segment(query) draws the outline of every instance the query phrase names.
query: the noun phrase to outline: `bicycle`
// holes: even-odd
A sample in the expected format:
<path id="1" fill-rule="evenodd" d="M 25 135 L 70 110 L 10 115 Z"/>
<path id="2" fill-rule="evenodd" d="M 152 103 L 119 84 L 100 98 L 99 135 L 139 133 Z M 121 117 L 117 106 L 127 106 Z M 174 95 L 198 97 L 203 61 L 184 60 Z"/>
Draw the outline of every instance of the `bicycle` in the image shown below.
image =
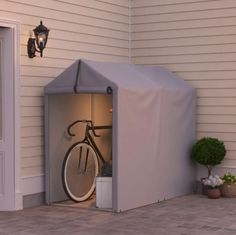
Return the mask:
<path id="1" fill-rule="evenodd" d="M 87 200 L 94 193 L 95 187 L 96 176 L 98 176 L 100 167 L 99 164 L 99 158 L 102 165 L 102 176 L 112 176 L 112 165 L 102 156 L 101 152 L 92 137 L 101 137 L 94 130 L 101 130 L 112 129 L 112 126 L 108 125 L 102 126 L 95 126 L 91 120 L 78 120 L 70 124 L 67 128 L 67 132 L 69 136 L 76 136 L 71 131 L 71 129 L 75 124 L 80 123 L 85 123 L 86 125 L 84 139 L 81 141 L 74 143 L 68 150 L 63 161 L 62 168 L 62 181 L 65 192 L 70 199 L 76 202 L 81 202 Z"/>

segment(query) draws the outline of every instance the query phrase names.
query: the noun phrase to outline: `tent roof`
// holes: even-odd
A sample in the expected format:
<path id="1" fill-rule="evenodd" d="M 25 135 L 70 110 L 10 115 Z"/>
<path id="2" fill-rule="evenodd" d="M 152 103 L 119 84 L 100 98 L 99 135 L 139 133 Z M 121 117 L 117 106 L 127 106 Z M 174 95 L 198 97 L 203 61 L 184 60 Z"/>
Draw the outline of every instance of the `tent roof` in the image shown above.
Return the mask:
<path id="1" fill-rule="evenodd" d="M 108 86 L 112 86 L 112 89 L 117 88 L 124 88 L 130 90 L 143 90 L 163 88 L 168 89 L 193 89 L 188 84 L 166 69 L 162 67 L 151 67 L 134 65 L 122 63 L 98 62 L 87 60 L 77 60 L 54 80 L 45 87 L 45 93 L 49 94 L 52 93 L 74 93 L 75 91 L 80 92 L 90 92 L 105 93 Z"/>

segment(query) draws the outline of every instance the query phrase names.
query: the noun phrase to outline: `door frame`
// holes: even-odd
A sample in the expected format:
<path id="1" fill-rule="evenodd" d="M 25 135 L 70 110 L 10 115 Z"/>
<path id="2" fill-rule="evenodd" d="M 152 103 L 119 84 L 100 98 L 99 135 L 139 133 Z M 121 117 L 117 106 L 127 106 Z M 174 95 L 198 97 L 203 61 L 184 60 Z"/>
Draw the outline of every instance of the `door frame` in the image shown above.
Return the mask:
<path id="1" fill-rule="evenodd" d="M 13 89 L 14 101 L 13 108 L 14 142 L 14 156 L 12 156 L 14 164 L 13 168 L 14 176 L 14 195 L 12 195 L 14 199 L 10 208 L 7 208 L 7 210 L 18 210 L 23 208 L 23 198 L 21 192 L 21 181 L 20 166 L 21 160 L 20 162 L 21 153 L 20 155 L 21 150 L 20 145 L 20 64 L 20 27 L 20 23 L 16 21 L 2 18 L 0 18 L 0 26 L 10 28 L 13 32 L 13 54 L 14 52 L 13 59 L 13 63 L 12 67 L 13 71 Z"/>

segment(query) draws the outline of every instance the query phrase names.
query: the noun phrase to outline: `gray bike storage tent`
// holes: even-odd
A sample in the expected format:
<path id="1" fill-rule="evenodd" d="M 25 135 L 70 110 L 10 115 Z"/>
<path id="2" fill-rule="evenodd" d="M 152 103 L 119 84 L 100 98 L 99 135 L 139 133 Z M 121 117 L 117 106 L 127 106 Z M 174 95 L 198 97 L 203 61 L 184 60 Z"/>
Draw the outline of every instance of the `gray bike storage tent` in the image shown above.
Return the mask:
<path id="1" fill-rule="evenodd" d="M 161 67 L 149 67 L 107 62 L 98 62 L 86 60 L 78 60 L 68 68 L 54 80 L 45 87 L 45 115 L 46 181 L 46 202 L 50 203 L 62 200 L 66 198 L 61 185 L 60 170 L 62 159 L 68 147 L 72 144 L 72 140 L 65 137 L 64 133 L 67 126 L 64 121 L 69 118 L 68 123 L 81 118 L 87 119 L 91 118 L 91 104 L 86 94 L 103 94 L 110 97 L 113 110 L 112 119 L 112 163 L 113 167 L 112 188 L 112 207 L 113 211 L 119 212 L 193 192 L 195 177 L 195 170 L 190 158 L 190 150 L 195 138 L 195 124 L 196 94 L 195 89 L 172 73 Z M 76 102 L 78 94 L 85 94 L 80 101 Z M 96 109 L 99 114 L 100 105 Z M 87 113 L 80 117 L 82 112 Z M 67 103 L 63 101 L 67 98 Z M 59 120 L 61 115 L 63 120 Z"/>

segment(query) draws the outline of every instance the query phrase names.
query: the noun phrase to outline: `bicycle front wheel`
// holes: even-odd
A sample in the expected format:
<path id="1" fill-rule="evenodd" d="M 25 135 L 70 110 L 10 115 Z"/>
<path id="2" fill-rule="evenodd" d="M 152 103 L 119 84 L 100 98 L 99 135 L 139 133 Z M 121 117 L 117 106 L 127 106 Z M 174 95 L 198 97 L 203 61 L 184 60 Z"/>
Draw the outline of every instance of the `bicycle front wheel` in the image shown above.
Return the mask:
<path id="1" fill-rule="evenodd" d="M 97 156 L 93 148 L 87 143 L 79 142 L 71 146 L 67 153 L 63 162 L 62 173 L 62 180 L 64 189 L 69 198 L 77 202 L 85 201 L 92 195 L 95 189 L 95 181 L 99 171 L 99 168 Z"/>

